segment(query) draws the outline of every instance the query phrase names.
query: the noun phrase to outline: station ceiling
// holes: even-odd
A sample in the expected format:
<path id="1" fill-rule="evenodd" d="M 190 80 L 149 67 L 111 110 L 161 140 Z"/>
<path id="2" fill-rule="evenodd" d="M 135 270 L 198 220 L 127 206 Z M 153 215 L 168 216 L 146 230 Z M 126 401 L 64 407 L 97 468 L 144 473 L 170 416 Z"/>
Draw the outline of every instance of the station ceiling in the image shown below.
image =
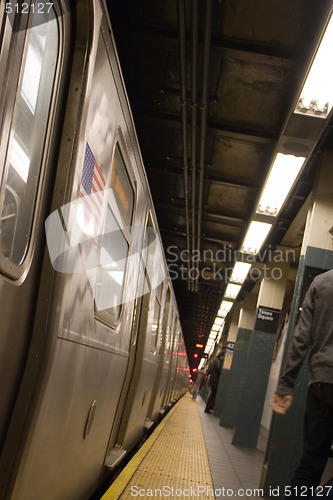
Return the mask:
<path id="1" fill-rule="evenodd" d="M 203 352 L 195 347 L 197 343 L 205 345 L 226 287 L 235 258 L 235 253 L 241 246 L 269 170 L 287 118 L 294 107 L 318 40 L 332 4 L 330 0 L 108 0 L 108 6 L 112 27 L 160 229 L 177 299 L 184 336 L 191 366 L 196 366 L 195 352 Z M 279 244 L 307 198 L 312 188 L 318 151 L 331 145 L 331 129 L 329 125 L 321 135 L 312 157 L 280 213 L 266 243 L 271 249 Z M 306 211 L 289 243 L 296 248 L 300 247 Z M 253 279 L 245 282 L 238 300 L 255 285 Z M 195 262 L 187 262 L 189 256 L 194 257 Z"/>

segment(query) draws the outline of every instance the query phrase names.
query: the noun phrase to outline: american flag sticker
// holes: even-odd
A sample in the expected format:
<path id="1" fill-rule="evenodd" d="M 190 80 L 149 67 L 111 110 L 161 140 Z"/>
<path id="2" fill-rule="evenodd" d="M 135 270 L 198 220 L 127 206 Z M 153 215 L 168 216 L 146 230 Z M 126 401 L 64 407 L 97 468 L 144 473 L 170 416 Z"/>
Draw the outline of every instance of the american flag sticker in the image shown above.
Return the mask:
<path id="1" fill-rule="evenodd" d="M 101 225 L 103 221 L 103 207 L 105 183 L 105 179 L 88 143 L 86 145 L 80 189 L 80 198 L 82 202 L 84 225 L 83 230 L 84 232 L 95 246 L 97 246 L 96 239 L 101 232 Z"/>

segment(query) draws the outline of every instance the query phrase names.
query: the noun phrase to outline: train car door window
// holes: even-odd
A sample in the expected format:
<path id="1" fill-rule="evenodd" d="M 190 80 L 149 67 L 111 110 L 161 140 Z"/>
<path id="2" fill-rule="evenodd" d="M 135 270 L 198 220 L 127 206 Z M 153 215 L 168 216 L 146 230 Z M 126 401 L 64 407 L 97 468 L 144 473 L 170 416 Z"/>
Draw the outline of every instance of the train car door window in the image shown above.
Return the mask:
<path id="1" fill-rule="evenodd" d="M 101 247 L 100 260 L 97 276 L 95 299 L 95 305 L 96 315 L 109 322 L 114 322 L 118 320 L 120 316 L 124 291 L 127 262 L 131 240 L 131 225 L 134 209 L 134 190 L 128 175 L 125 164 L 118 145 L 116 147 L 112 169 L 110 186 L 113 191 L 117 206 L 117 211 L 113 210 L 110 204 L 107 206 Z"/>
<path id="2" fill-rule="evenodd" d="M 23 58 L 12 116 L 9 134 L 2 137 L 2 141 L 7 141 L 6 157 L 2 180 L 0 204 L 1 215 L 0 226 L 1 248 L 4 259 L 18 266 L 24 261 L 30 241 L 38 187 L 41 175 L 41 169 L 43 153 L 59 51 L 59 33 L 58 22 L 53 8 L 43 14 L 45 18 L 41 23 L 41 14 L 36 12 L 32 20 L 32 27 L 26 31 L 26 37 Z M 35 18 L 38 14 L 38 23 Z"/>
<path id="3" fill-rule="evenodd" d="M 157 287 L 156 292 L 154 308 L 153 319 L 151 334 L 151 347 L 153 351 L 155 351 L 157 347 L 158 335 L 160 316 L 161 308 L 161 306 L 161 305 L 162 284 L 161 284 Z"/>
<path id="4" fill-rule="evenodd" d="M 117 145 L 115 152 L 111 177 L 111 187 L 117 202 L 118 207 L 121 213 L 124 224 L 128 226 L 129 231 L 131 232 L 130 226 L 132 219 L 134 203 L 134 191 L 126 170 L 123 158 L 121 154 L 119 146 Z"/>

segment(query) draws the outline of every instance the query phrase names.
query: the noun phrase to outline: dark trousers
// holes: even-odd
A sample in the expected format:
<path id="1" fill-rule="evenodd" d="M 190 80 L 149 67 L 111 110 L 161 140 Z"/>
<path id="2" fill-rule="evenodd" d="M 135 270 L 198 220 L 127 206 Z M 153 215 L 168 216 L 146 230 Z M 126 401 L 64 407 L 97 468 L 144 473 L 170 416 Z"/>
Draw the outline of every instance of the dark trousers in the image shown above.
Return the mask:
<path id="1" fill-rule="evenodd" d="M 210 393 L 206 404 L 205 411 L 215 410 L 214 409 L 215 403 L 215 399 L 218 385 L 212 384 L 210 386 Z"/>
<path id="2" fill-rule="evenodd" d="M 297 497 L 297 491 L 294 487 L 298 487 L 298 493 L 301 486 L 306 487 L 316 487 L 320 484 L 321 478 L 329 456 L 333 438 L 333 384 L 319 383 L 310 385 L 308 392 L 304 421 L 303 451 L 303 455 L 291 481 L 292 492 Z M 307 495 L 311 496 L 310 488 Z"/>

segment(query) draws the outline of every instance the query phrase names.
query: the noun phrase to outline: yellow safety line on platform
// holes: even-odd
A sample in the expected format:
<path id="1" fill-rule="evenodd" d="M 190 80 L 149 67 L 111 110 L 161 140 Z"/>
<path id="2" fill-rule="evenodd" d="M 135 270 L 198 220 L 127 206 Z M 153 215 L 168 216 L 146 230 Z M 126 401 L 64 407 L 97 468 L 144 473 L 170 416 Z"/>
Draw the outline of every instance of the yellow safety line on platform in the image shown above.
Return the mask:
<path id="1" fill-rule="evenodd" d="M 112 484 L 111 486 L 103 496 L 100 500 L 114 500 L 118 499 L 138 467 L 141 462 L 149 451 L 151 447 L 158 437 L 162 431 L 175 410 L 177 406 L 176 404 L 169 412 L 147 440 L 140 448 L 139 450 L 131 460 Z"/>
<path id="2" fill-rule="evenodd" d="M 206 449 L 199 412 L 196 403 L 192 401 L 189 395 L 185 395 L 168 414 L 105 494 L 101 500 L 132 499 L 136 497 L 141 498 L 161 498 L 166 497 L 208 499 L 214 498 L 213 488 Z"/>

